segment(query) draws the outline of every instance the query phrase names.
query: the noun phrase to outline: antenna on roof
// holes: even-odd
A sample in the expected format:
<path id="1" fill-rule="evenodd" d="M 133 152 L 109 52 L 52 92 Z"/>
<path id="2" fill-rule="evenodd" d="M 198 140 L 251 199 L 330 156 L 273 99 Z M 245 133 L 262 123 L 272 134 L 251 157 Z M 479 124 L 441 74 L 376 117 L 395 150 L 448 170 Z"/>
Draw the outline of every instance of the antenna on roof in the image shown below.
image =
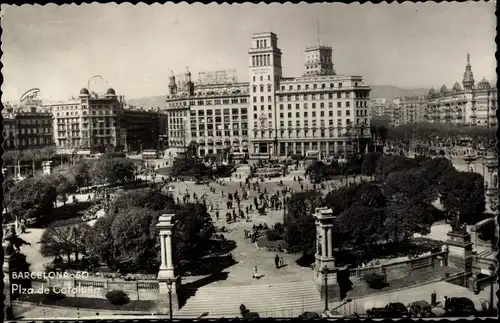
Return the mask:
<path id="1" fill-rule="evenodd" d="M 318 39 L 318 46 L 320 46 L 320 23 L 318 18 L 317 23 L 317 31 L 318 35 L 317 33 Z"/>

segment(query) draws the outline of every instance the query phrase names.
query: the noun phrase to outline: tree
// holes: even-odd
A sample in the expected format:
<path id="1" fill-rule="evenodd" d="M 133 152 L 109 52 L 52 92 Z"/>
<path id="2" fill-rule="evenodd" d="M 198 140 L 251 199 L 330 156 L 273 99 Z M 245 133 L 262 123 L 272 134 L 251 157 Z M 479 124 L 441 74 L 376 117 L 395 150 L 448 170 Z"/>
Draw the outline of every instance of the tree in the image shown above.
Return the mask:
<path id="1" fill-rule="evenodd" d="M 454 170 L 453 164 L 449 160 L 445 158 L 440 157 L 438 158 L 429 159 L 423 162 L 420 168 L 420 176 L 431 185 L 438 186 L 441 179 L 443 175 L 450 171 Z"/>
<path id="2" fill-rule="evenodd" d="M 363 161 L 361 168 L 361 173 L 364 175 L 369 176 L 373 176 L 375 173 L 377 164 L 380 159 L 383 155 L 383 153 L 377 152 L 369 152 L 364 156 Z"/>
<path id="3" fill-rule="evenodd" d="M 194 204 L 190 203 L 174 209 L 167 213 L 174 213 L 176 224 L 173 239 L 174 249 L 174 261 L 178 264 L 180 264 L 197 259 L 206 255 L 208 243 L 215 232 L 215 228 L 210 215 L 207 211 L 207 207 L 199 203 Z"/>
<path id="4" fill-rule="evenodd" d="M 110 213 L 116 214 L 121 211 L 137 207 L 140 208 L 144 208 L 152 210 L 159 211 L 172 208 L 175 203 L 172 197 L 164 195 L 160 191 L 154 190 L 141 190 L 137 191 L 129 191 L 124 193 L 119 196 L 113 201 L 111 202 Z"/>
<path id="5" fill-rule="evenodd" d="M 98 218 L 91 230 L 84 238 L 84 245 L 87 252 L 91 258 L 99 260 L 106 264 L 106 266 L 110 267 L 114 265 L 114 240 L 112 234 L 110 234 L 112 225 L 116 215 L 115 213 L 107 213 L 105 216 Z"/>
<path id="6" fill-rule="evenodd" d="M 353 206 L 341 213 L 337 222 L 343 233 L 346 245 L 357 246 L 375 243 L 384 238 L 385 232 L 384 228 L 385 214 L 384 209 L 370 207 L 363 205 L 353 205 Z"/>
<path id="7" fill-rule="evenodd" d="M 287 202 L 287 211 L 284 217 L 284 239 L 287 244 L 287 249 L 291 252 L 296 252 L 300 251 L 306 254 L 310 254 L 314 253 L 314 246 L 316 237 L 315 220 L 313 214 L 316 208 L 321 206 L 322 200 L 321 193 L 314 191 L 307 191 L 293 194 Z"/>
<path id="8" fill-rule="evenodd" d="M 141 269 L 153 271 L 158 267 L 157 259 L 158 251 L 155 246 L 156 246 L 157 235 L 150 232 L 152 222 L 159 217 L 160 213 L 156 211 L 144 208 L 136 207 L 118 212 L 115 217 L 111 226 L 111 236 L 113 237 L 114 249 L 114 260 L 119 264 L 121 268 L 133 271 L 137 271 Z"/>
<path id="9" fill-rule="evenodd" d="M 178 265 L 206 255 L 208 251 L 209 241 L 215 231 L 215 228 L 205 206 L 201 204 L 193 204 L 181 205 L 175 204 L 172 198 L 156 190 L 145 190 L 128 192 L 120 196 L 113 202 L 106 215 L 98 220 L 94 227 L 93 233 L 89 237 L 86 243 L 90 254 L 104 262 L 109 266 L 114 264 L 125 270 L 146 270 L 150 272 L 155 272 L 159 263 L 160 249 L 158 234 L 156 227 L 160 214 L 174 214 L 175 227 L 173 236 L 174 260 Z"/>
<path id="10" fill-rule="evenodd" d="M 79 161 L 69 169 L 71 174 L 74 179 L 74 182 L 77 187 L 83 187 L 88 186 L 90 185 L 92 176 L 91 177 L 92 168 L 90 164 L 88 162 L 84 161 Z"/>
<path id="11" fill-rule="evenodd" d="M 67 225 L 64 222 L 54 223 L 43 232 L 40 242 L 41 246 L 40 251 L 43 256 L 54 256 L 67 255 L 68 263 L 71 262 L 71 254 L 75 252 L 75 259 L 78 259 L 76 252 L 80 253 L 85 250 L 85 246 L 84 239 L 91 230 L 89 226 L 86 223 Z"/>
<path id="12" fill-rule="evenodd" d="M 471 172 L 460 172 L 452 170 L 446 173 L 442 178 L 439 188 L 440 198 L 442 204 L 447 212 L 449 219 L 454 219 L 459 216 L 459 224 L 475 224 L 478 215 L 482 214 L 485 210 L 484 178 L 479 174 Z"/>
<path id="13" fill-rule="evenodd" d="M 68 195 L 76 193 L 77 187 L 74 179 L 71 174 L 64 175 L 61 173 L 57 173 L 48 178 L 55 187 L 58 195 L 60 199 L 65 206 L 68 199 Z"/>
<path id="14" fill-rule="evenodd" d="M 5 202 L 8 208 L 14 217 L 23 218 L 35 218 L 38 220 L 43 215 L 47 215 L 51 214 L 55 202 L 57 198 L 57 188 L 45 178 L 39 177 L 34 178 L 29 178 L 15 183 L 5 194 Z"/>
<path id="15" fill-rule="evenodd" d="M 393 155 L 389 156 L 383 155 L 379 160 L 376 167 L 375 174 L 376 178 L 379 180 L 385 179 L 390 173 L 403 170 L 415 168 L 419 166 L 419 161 L 409 158 L 403 156 Z"/>
<path id="16" fill-rule="evenodd" d="M 125 158 L 115 158 L 104 155 L 94 165 L 94 182 L 97 184 L 103 184 L 108 183 L 114 185 L 119 183 L 123 183 L 130 180 L 133 180 L 135 176 L 136 164 L 129 159 Z"/>

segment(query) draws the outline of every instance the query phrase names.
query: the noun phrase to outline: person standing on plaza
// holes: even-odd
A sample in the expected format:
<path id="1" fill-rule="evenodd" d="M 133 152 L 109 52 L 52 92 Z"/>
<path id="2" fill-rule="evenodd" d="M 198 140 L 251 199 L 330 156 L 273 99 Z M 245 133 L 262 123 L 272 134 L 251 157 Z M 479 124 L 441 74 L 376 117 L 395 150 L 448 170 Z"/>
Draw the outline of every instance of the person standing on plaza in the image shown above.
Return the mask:
<path id="1" fill-rule="evenodd" d="M 281 259 L 280 259 L 279 255 L 276 255 L 274 261 L 275 261 L 275 265 L 278 270 L 280 267 L 280 263 Z"/>
<path id="2" fill-rule="evenodd" d="M 258 278 L 258 272 L 257 265 L 255 265 L 253 269 L 253 278 L 259 279 Z"/>
<path id="3" fill-rule="evenodd" d="M 437 295 L 436 291 L 433 291 L 431 294 L 431 305 L 434 306 L 437 304 Z"/>

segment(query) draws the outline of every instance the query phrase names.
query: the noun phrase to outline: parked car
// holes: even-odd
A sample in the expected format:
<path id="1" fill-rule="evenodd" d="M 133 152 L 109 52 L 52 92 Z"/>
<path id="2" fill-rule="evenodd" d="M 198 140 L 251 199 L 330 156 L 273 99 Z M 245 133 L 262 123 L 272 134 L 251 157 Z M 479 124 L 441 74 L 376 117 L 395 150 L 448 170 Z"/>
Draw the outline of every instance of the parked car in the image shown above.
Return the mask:
<path id="1" fill-rule="evenodd" d="M 375 308 L 375 307 L 370 310 L 367 310 L 367 314 L 369 318 L 391 318 L 391 312 L 388 308 L 384 307 L 380 308 Z"/>
<path id="2" fill-rule="evenodd" d="M 389 309 L 392 315 L 391 317 L 395 318 L 402 317 L 407 317 L 409 316 L 409 312 L 407 308 L 403 303 L 397 302 L 395 303 L 390 303 L 385 307 L 388 309 Z"/>
<path id="3" fill-rule="evenodd" d="M 412 317 L 422 318 L 425 317 L 434 317 L 435 315 L 432 311 L 432 306 L 428 302 L 424 300 L 419 300 L 421 301 L 416 301 L 410 304 L 409 308 L 409 316 Z"/>
<path id="4" fill-rule="evenodd" d="M 320 319 L 321 317 L 321 315 L 315 312 L 305 312 L 298 316 L 299 319 L 307 320 Z"/>
<path id="5" fill-rule="evenodd" d="M 475 307 L 474 302 L 468 298 L 464 297 L 453 297 L 448 300 L 449 304 L 448 303 L 448 308 L 444 316 L 449 317 L 468 317 L 477 315 L 477 311 Z"/>

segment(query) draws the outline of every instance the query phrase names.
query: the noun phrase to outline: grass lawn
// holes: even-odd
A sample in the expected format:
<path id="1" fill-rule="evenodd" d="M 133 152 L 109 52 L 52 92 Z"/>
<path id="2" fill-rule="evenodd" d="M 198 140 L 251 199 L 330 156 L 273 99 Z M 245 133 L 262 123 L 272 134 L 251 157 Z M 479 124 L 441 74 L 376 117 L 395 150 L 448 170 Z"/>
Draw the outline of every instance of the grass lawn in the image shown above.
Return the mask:
<path id="1" fill-rule="evenodd" d="M 124 305 L 116 305 L 112 304 L 106 299 L 76 297 L 66 297 L 60 300 L 48 300 L 44 294 L 32 294 L 28 295 L 23 295 L 17 300 L 36 303 L 40 305 L 46 305 L 90 309 L 132 311 L 149 311 L 156 308 L 156 301 L 150 300 L 132 300 L 128 303 Z"/>

